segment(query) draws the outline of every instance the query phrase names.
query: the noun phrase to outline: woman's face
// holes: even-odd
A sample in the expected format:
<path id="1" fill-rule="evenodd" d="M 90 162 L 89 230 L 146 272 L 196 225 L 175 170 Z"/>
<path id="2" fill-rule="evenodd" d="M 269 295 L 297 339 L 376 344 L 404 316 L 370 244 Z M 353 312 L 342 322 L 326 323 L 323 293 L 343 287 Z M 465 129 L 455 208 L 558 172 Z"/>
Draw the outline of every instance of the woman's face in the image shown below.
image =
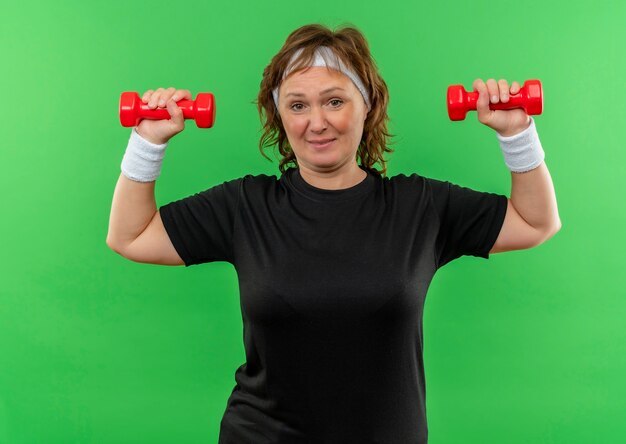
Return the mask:
<path id="1" fill-rule="evenodd" d="M 329 172 L 341 169 L 348 171 L 356 164 L 356 153 L 362 137 L 364 122 L 367 116 L 367 108 L 362 96 L 352 81 L 341 72 L 323 67 L 310 67 L 289 76 L 281 83 L 279 91 L 279 112 L 290 144 L 297 159 L 299 167 L 318 172 Z M 334 139 L 329 145 L 318 145 L 314 141 Z"/>

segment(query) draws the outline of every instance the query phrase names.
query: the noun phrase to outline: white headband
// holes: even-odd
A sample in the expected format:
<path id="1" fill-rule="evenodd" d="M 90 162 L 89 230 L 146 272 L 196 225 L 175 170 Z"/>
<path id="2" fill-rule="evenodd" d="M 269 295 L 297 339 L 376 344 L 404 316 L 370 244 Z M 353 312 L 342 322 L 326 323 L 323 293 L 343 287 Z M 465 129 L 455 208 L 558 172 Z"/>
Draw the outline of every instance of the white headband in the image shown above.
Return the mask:
<path id="1" fill-rule="evenodd" d="M 334 69 L 342 72 L 351 79 L 363 97 L 369 113 L 371 107 L 368 94 L 360 78 L 351 70 L 333 53 L 331 49 L 325 46 L 319 46 L 315 52 L 315 57 L 310 67 L 323 67 L 327 66 Z M 293 69 L 292 63 L 301 53 L 303 49 L 300 47 L 292 57 L 282 78 L 281 83 L 289 74 Z M 272 91 L 276 108 L 278 109 L 278 93 L 279 87 L 277 87 Z M 322 51 L 326 55 L 330 62 L 327 64 L 322 55 Z"/>

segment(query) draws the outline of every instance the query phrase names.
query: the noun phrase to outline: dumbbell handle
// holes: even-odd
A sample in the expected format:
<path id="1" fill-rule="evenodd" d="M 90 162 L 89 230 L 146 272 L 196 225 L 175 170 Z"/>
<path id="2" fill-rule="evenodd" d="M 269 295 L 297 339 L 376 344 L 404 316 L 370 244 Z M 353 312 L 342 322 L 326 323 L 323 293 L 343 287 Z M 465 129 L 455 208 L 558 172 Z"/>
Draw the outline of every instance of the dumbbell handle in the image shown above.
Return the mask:
<path id="1" fill-rule="evenodd" d="M 539 80 L 527 80 L 517 94 L 510 94 L 508 102 L 489 103 L 489 109 L 494 110 L 507 110 L 517 108 L 522 108 L 530 115 L 534 115 L 541 114 L 543 110 L 543 97 L 541 84 Z M 467 92 L 462 85 L 450 85 L 448 89 L 447 99 L 448 103 L 448 113 L 451 120 L 464 120 L 467 111 L 476 110 L 479 96 L 479 92 Z"/>
<path id="2" fill-rule="evenodd" d="M 153 109 L 149 108 L 147 103 L 142 102 L 137 92 L 123 92 L 120 97 L 119 113 L 122 126 L 127 127 L 137 126 L 142 119 L 159 120 L 172 118 L 166 108 L 157 108 Z M 213 94 L 209 93 L 198 93 L 195 100 L 182 100 L 175 102 L 181 110 L 185 119 L 194 119 L 199 128 L 209 128 L 213 126 L 215 118 L 215 107 Z"/>

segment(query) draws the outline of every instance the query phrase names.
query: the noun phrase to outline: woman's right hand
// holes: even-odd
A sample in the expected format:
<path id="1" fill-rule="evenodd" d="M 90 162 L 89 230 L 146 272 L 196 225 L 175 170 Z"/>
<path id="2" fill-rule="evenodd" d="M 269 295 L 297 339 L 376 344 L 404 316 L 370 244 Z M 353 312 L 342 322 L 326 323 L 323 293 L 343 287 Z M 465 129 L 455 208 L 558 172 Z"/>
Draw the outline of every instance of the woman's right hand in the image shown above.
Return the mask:
<path id="1" fill-rule="evenodd" d="M 155 120 L 143 119 L 138 124 L 135 129 L 140 136 L 152 143 L 157 144 L 163 144 L 168 142 L 170 138 L 184 130 L 185 125 L 182 110 L 177 106 L 176 102 L 183 99 L 192 100 L 190 90 L 178 90 L 171 87 L 166 89 L 160 87 L 155 91 L 150 89 L 144 93 L 141 100 L 144 104 L 147 103 L 150 109 L 162 108 L 166 108 L 171 117 L 170 119 Z"/>

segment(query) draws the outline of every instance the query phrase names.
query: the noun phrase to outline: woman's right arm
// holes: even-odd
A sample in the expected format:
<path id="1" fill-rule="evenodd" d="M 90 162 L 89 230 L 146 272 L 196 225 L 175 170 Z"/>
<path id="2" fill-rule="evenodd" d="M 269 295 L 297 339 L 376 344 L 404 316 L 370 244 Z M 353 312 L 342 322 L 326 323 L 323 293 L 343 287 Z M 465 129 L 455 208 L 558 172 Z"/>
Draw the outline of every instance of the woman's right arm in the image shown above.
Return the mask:
<path id="1" fill-rule="evenodd" d="M 132 180 L 122 172 L 117 182 L 113 196 L 106 242 L 109 247 L 127 259 L 137 262 L 166 265 L 183 265 L 184 263 L 175 249 L 164 227 L 157 208 L 154 192 L 156 180 L 142 181 Z M 166 107 L 172 119 L 164 120 L 142 120 L 134 131 L 144 139 L 153 144 L 163 144 L 168 142 L 170 138 L 184 129 L 184 120 L 182 112 L 175 102 L 182 99 L 191 99 L 191 93 L 187 90 L 166 89 L 160 88 L 155 91 L 150 90 L 143 94 L 142 100 L 151 108 Z"/>
<path id="2" fill-rule="evenodd" d="M 156 203 L 154 194 L 155 182 L 137 182 L 127 178 L 124 174 L 120 174 L 114 193 L 109 222 L 109 229 L 106 242 L 109 247 L 127 259 L 137 262 L 166 265 L 183 265 L 184 263 L 175 249 L 164 227 L 156 207 Z"/>

